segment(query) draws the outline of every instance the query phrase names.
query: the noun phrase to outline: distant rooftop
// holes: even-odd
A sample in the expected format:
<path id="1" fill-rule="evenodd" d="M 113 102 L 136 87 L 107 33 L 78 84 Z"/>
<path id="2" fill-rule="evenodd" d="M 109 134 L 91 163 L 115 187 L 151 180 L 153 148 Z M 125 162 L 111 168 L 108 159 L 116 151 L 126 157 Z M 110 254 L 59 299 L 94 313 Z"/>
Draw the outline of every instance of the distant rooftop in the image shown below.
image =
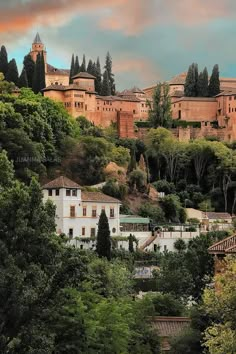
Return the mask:
<path id="1" fill-rule="evenodd" d="M 42 188 L 44 189 L 61 188 L 80 188 L 80 186 L 75 182 L 64 176 L 61 176 L 57 178 L 44 185 Z"/>
<path id="2" fill-rule="evenodd" d="M 81 72 L 72 77 L 72 79 L 79 78 L 94 79 L 96 79 L 96 77 L 86 72 Z"/>
<path id="3" fill-rule="evenodd" d="M 37 33 L 33 42 L 33 44 L 42 44 L 42 42 L 38 32 Z"/>

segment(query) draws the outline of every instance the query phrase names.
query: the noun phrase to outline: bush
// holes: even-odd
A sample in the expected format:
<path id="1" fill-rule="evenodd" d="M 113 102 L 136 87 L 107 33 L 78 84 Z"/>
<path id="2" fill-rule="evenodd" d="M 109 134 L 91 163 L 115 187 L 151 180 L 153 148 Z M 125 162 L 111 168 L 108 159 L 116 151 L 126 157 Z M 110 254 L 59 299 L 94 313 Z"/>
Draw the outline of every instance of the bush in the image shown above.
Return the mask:
<path id="1" fill-rule="evenodd" d="M 154 182 L 153 185 L 159 193 L 160 192 L 164 192 L 166 195 L 171 194 L 175 192 L 175 187 L 174 183 L 170 182 L 169 182 L 166 180 L 161 180 Z"/>
<path id="2" fill-rule="evenodd" d="M 134 190 L 135 186 L 139 192 L 144 192 L 146 188 L 147 180 L 147 174 L 144 172 L 138 169 L 134 170 L 129 174 L 129 184 L 132 190 Z"/>
<path id="3" fill-rule="evenodd" d="M 143 217 L 149 217 L 155 223 L 161 223 L 165 221 L 165 219 L 163 211 L 158 205 L 153 205 L 149 203 L 144 203 L 140 208 L 138 212 L 139 215 Z"/>

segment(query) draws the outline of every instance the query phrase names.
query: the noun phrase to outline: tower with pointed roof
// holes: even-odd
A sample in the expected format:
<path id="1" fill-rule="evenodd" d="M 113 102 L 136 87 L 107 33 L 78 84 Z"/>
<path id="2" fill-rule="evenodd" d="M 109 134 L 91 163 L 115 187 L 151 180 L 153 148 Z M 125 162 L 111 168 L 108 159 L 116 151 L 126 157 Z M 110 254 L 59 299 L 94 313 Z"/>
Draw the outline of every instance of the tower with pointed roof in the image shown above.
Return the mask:
<path id="1" fill-rule="evenodd" d="M 42 41 L 38 32 L 37 33 L 32 44 L 32 47 L 30 53 L 31 57 L 35 63 L 37 58 L 38 53 L 43 53 L 44 57 L 45 67 L 45 73 L 47 73 L 47 53 L 45 49 L 45 47 Z"/>

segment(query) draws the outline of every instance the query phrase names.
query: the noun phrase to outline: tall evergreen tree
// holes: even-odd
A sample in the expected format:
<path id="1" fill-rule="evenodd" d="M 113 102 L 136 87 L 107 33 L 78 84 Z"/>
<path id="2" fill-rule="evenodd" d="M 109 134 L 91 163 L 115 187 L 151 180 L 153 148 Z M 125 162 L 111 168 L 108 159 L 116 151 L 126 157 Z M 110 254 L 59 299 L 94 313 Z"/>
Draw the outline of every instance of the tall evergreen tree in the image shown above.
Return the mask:
<path id="1" fill-rule="evenodd" d="M 29 54 L 24 57 L 24 62 L 23 60 L 24 67 L 26 71 L 28 84 L 29 87 L 32 88 L 34 72 L 35 70 L 35 63 L 31 57 L 30 54 Z"/>
<path id="2" fill-rule="evenodd" d="M 88 73 L 92 75 L 93 73 L 93 63 L 91 59 L 90 59 L 88 63 L 87 70 Z"/>
<path id="3" fill-rule="evenodd" d="M 97 58 L 96 67 L 96 74 L 95 87 L 95 91 L 100 95 L 101 95 L 102 87 L 102 80 L 101 67 L 99 57 Z"/>
<path id="4" fill-rule="evenodd" d="M 70 71 L 69 84 L 72 84 L 73 82 L 72 78 L 74 75 L 75 67 L 74 54 L 72 54 L 71 64 Z"/>
<path id="5" fill-rule="evenodd" d="M 41 57 L 40 53 L 38 53 L 35 65 L 34 75 L 33 78 L 32 88 L 34 92 L 35 93 L 37 94 L 40 90 L 40 82 L 41 78 L 40 74 L 41 68 Z"/>
<path id="6" fill-rule="evenodd" d="M 43 53 L 42 51 L 40 58 L 40 90 L 44 89 L 46 87 L 45 76 L 45 62 Z"/>
<path id="7" fill-rule="evenodd" d="M 6 74 L 6 80 L 9 82 L 13 82 L 17 87 L 19 79 L 19 75 L 17 65 L 15 59 L 13 59 L 9 62 L 8 66 L 8 70 Z"/>
<path id="8" fill-rule="evenodd" d="M 108 219 L 104 210 L 102 210 L 99 220 L 98 225 L 97 241 L 96 250 L 97 254 L 98 252 L 99 257 L 106 257 L 109 261 L 111 258 L 111 242 L 109 226 Z"/>
<path id="9" fill-rule="evenodd" d="M 199 97 L 207 97 L 208 95 L 208 72 L 206 66 L 203 71 L 199 74 L 198 85 L 197 92 Z"/>
<path id="10" fill-rule="evenodd" d="M 80 68 L 80 72 L 86 72 L 86 62 L 85 53 L 83 56 L 83 60 Z"/>
<path id="11" fill-rule="evenodd" d="M 112 59 L 110 53 L 108 52 L 106 56 L 105 66 L 104 68 L 106 72 L 107 70 L 108 76 L 110 89 L 111 91 L 111 95 L 115 95 L 115 85 L 114 74 L 112 72 Z"/>
<path id="12" fill-rule="evenodd" d="M 198 81 L 199 77 L 198 68 L 198 64 L 196 63 L 194 63 L 194 72 L 195 88 L 195 96 L 198 96 Z"/>
<path id="13" fill-rule="evenodd" d="M 80 72 L 80 68 L 78 56 L 77 54 L 75 60 L 74 69 L 73 76 L 78 74 Z"/>
<path id="14" fill-rule="evenodd" d="M 0 73 L 1 71 L 4 75 L 5 78 L 8 70 L 8 56 L 7 51 L 5 47 L 6 46 L 2 46 L 0 52 Z"/>
<path id="15" fill-rule="evenodd" d="M 169 93 L 169 85 L 166 83 L 158 83 L 155 90 L 154 91 L 153 98 L 153 102 L 152 107 L 149 103 L 150 108 L 149 113 L 149 120 L 151 124 L 152 127 L 155 128 L 159 127 L 159 126 L 167 128 L 170 126 L 171 120 L 171 101 Z"/>
<path id="16" fill-rule="evenodd" d="M 111 94 L 111 89 L 110 85 L 109 78 L 107 70 L 106 69 L 103 75 L 103 79 L 101 91 L 101 95 L 104 96 L 110 96 Z"/>
<path id="17" fill-rule="evenodd" d="M 184 93 L 186 97 L 193 97 L 197 96 L 197 90 L 196 92 L 197 84 L 197 79 L 196 74 L 197 76 L 198 72 L 197 64 L 194 63 L 189 66 L 189 67 L 184 87 Z"/>
<path id="18" fill-rule="evenodd" d="M 213 68 L 211 77 L 210 78 L 208 90 L 209 90 L 209 96 L 214 96 L 220 93 L 220 86 L 219 71 L 219 67 L 217 63 Z"/>
<path id="19" fill-rule="evenodd" d="M 21 74 L 19 78 L 19 86 L 20 88 L 24 87 L 28 87 L 28 82 L 27 75 L 25 67 L 23 67 Z"/>

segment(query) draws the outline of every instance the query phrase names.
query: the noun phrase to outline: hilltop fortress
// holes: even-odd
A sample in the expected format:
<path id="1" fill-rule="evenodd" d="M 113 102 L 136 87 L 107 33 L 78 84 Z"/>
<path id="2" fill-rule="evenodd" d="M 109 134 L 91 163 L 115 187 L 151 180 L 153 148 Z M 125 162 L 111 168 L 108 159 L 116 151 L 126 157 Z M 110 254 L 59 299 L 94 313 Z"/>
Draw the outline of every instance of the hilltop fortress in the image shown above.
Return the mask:
<path id="1" fill-rule="evenodd" d="M 129 90 L 125 90 L 116 96 L 99 96 L 95 91 L 94 76 L 85 72 L 81 72 L 73 77 L 73 83 L 69 85 L 69 76 L 70 70 L 66 69 L 59 69 L 47 63 L 47 53 L 38 33 L 34 40 L 30 54 L 35 62 L 38 53 L 43 53 L 45 62 L 45 75 L 46 87 L 43 91 L 44 96 L 62 102 L 67 110 L 73 117 L 84 116 L 95 124 L 103 127 L 107 127 L 113 122 L 117 123 L 119 136 L 122 138 L 133 138 L 137 137 L 142 139 L 146 133 L 148 128 L 138 122 L 147 121 L 149 108 L 147 102 L 148 99 L 151 103 L 155 86 L 142 89 L 135 87 Z M 231 141 L 236 140 L 236 78 L 220 78 L 221 93 L 214 97 L 184 97 L 184 86 L 186 78 L 186 73 L 182 73 L 168 82 L 170 89 L 170 93 L 172 105 L 172 118 L 178 122 L 182 121 L 184 124 L 172 130 L 175 136 L 181 140 L 188 140 L 203 137 L 207 137 L 216 138 L 220 140 Z"/>

